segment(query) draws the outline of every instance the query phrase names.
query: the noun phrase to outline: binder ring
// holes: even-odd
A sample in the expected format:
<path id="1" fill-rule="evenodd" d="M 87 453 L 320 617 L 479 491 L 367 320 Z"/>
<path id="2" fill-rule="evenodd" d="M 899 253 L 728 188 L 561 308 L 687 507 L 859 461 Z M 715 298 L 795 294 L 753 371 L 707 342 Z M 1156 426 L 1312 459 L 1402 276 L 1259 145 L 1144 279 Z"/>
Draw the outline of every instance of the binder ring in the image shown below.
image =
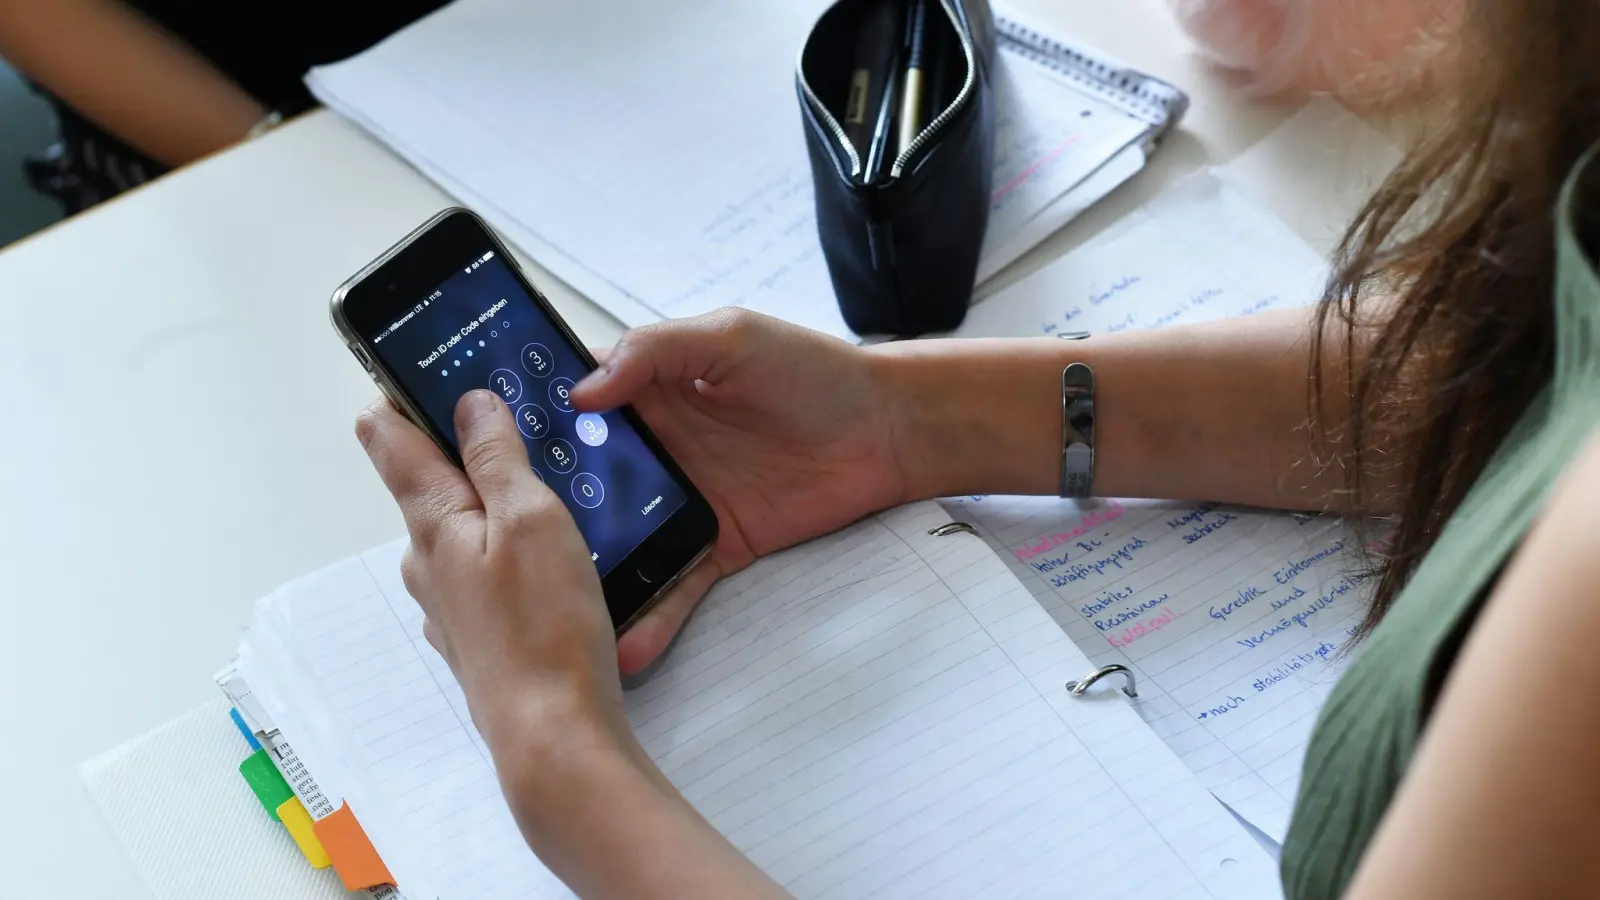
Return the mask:
<path id="1" fill-rule="evenodd" d="M 964 522 L 951 522 L 944 525 L 929 530 L 928 534 L 932 536 L 944 537 L 959 533 L 968 533 L 976 536 L 978 533 L 972 525 Z"/>
<path id="2" fill-rule="evenodd" d="M 1088 688 L 1103 678 L 1113 674 L 1120 674 L 1124 676 L 1126 683 L 1122 690 L 1129 698 L 1137 698 L 1135 674 L 1127 667 L 1120 664 L 1110 664 L 1095 670 L 1081 680 L 1066 681 L 1065 687 L 1069 694 L 1076 698 L 1084 695 Z"/>

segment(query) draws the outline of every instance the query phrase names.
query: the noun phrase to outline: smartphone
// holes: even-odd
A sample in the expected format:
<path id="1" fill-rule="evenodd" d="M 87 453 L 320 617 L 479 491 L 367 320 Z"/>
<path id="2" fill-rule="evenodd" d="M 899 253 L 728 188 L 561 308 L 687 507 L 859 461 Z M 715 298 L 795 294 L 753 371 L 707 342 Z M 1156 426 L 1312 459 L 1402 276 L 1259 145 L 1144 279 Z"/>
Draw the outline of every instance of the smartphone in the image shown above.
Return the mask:
<path id="1" fill-rule="evenodd" d="M 457 208 L 440 212 L 341 286 L 331 300 L 331 320 L 347 347 L 395 405 L 428 434 L 455 465 L 462 465 L 452 417 L 459 398 L 474 388 L 490 388 L 508 404 L 526 444 L 532 469 L 572 512 L 598 570 L 613 623 L 620 635 L 711 549 L 718 530 L 714 511 L 631 408 L 581 414 L 571 403 L 570 391 L 597 363 L 487 225 L 470 211 Z"/>

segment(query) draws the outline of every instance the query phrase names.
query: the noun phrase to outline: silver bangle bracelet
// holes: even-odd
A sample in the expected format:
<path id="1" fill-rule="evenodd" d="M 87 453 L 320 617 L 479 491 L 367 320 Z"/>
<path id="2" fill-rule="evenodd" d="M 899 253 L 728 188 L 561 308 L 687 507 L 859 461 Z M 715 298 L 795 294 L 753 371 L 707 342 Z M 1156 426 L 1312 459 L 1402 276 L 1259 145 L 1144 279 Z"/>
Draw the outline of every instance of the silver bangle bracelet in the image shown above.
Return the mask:
<path id="1" fill-rule="evenodd" d="M 1072 363 L 1065 368 L 1062 375 L 1062 450 L 1060 480 L 1060 496 L 1064 498 L 1080 499 L 1092 497 L 1094 474 L 1094 452 L 1095 384 L 1093 369 L 1085 363 Z"/>

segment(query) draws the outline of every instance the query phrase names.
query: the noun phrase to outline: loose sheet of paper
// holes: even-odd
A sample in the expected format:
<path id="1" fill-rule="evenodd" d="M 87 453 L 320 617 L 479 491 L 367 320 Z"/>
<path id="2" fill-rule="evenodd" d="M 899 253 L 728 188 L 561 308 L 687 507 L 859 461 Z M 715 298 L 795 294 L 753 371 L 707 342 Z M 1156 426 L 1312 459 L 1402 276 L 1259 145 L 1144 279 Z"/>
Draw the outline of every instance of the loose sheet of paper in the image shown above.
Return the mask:
<path id="1" fill-rule="evenodd" d="M 645 747 L 669 778 L 743 851 L 799 897 L 1279 897 L 1272 862 L 1114 691 L 1072 700 L 1061 687 L 1089 664 L 985 543 L 968 535 L 932 537 L 928 530 L 951 520 L 937 505 L 925 503 L 885 513 L 830 536 L 761 561 L 715 588 L 656 677 L 626 698 L 629 718 Z M 408 896 L 488 898 L 568 896 L 522 844 L 456 683 L 420 634 L 420 612 L 398 581 L 399 545 L 389 545 L 286 587 L 261 619 L 285 634 L 279 653 L 254 652 L 247 676 L 264 703 L 298 707 L 296 746 L 317 745 L 318 756 L 348 755 L 344 791 Z"/>
<path id="2" fill-rule="evenodd" d="M 1098 666 L 1114 662 L 1131 666 L 1140 677 L 1140 712 L 1218 797 L 1276 841 L 1284 837 L 1310 729 L 1343 661 L 1350 630 L 1360 617 L 1365 592 L 1349 567 L 1348 534 L 1332 520 L 1193 506 L 1115 503 L 1091 510 L 1057 499 L 989 497 L 946 500 L 954 516 L 976 523 L 1065 630 Z M 974 308 L 960 336 L 1039 336 L 1071 331 L 1110 332 L 1207 320 L 1308 303 L 1317 295 L 1327 272 L 1321 259 L 1275 218 L 1215 176 L 1202 173 L 1179 184 L 1106 235 Z"/>
<path id="3" fill-rule="evenodd" d="M 460 0 L 352 60 L 314 71 L 308 82 L 322 101 L 354 120 L 461 198 L 477 207 L 559 274 L 630 325 L 737 304 L 837 335 L 850 336 L 837 308 L 816 233 L 810 172 L 794 84 L 796 55 L 824 1 L 767 4 L 717 0 L 686 5 L 630 0 L 578 4 L 549 0 Z M 1064 194 L 1143 135 L 1147 124 L 1077 90 L 1044 66 L 1002 52 L 996 70 L 996 164 L 986 272 L 1030 249 L 1014 239 Z"/>

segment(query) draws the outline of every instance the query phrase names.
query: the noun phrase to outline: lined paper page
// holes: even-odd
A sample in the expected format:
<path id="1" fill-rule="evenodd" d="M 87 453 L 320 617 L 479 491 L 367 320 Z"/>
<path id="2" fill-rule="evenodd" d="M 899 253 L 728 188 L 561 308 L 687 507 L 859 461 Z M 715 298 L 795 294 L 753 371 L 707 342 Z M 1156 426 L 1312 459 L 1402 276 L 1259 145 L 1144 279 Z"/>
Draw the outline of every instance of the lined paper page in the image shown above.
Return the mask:
<path id="1" fill-rule="evenodd" d="M 926 532 L 950 518 L 931 502 L 893 511 L 757 564 L 715 588 L 657 676 L 627 697 L 628 715 L 646 748 L 672 781 L 741 849 L 799 897 L 1278 897 L 1274 865 L 1115 691 L 1072 701 L 1061 686 L 1090 665 L 983 541 L 967 535 L 936 539 Z M 379 549 L 278 595 L 291 641 L 314 672 L 310 688 L 331 711 L 321 742 L 353 749 L 364 819 L 384 820 L 369 831 L 410 897 L 566 897 L 520 841 L 450 673 L 421 637 L 418 612 L 397 581 L 398 546 Z"/>
<path id="2" fill-rule="evenodd" d="M 1062 627 L 1096 664 L 1123 663 L 1141 677 L 1140 713 L 1216 795 L 1274 840 L 1283 840 L 1314 718 L 1346 659 L 1342 650 L 1368 596 L 1349 568 L 1348 535 L 1336 521 L 1220 508 L 1110 502 L 1093 510 L 1051 498 L 989 497 L 946 500 L 954 516 L 976 523 Z M 1202 173 L 1172 188 L 1121 227 L 974 308 L 960 335 L 1032 336 L 1070 331 L 1112 332 L 1221 318 L 1311 302 L 1327 272 L 1320 258 L 1275 218 L 1214 176 Z"/>
<path id="3" fill-rule="evenodd" d="M 315 70 L 308 81 L 319 97 L 485 212 L 511 234 L 527 234 L 559 253 L 557 274 L 591 288 L 595 300 L 632 325 L 640 318 L 690 315 L 729 305 L 749 307 L 840 336 L 850 335 L 837 309 L 816 233 L 810 172 L 794 81 L 796 56 L 815 19 L 829 5 L 821 0 L 757 4 L 726 0 L 679 4 L 629 0 L 577 4 L 554 0 L 460 0 L 351 61 Z M 1072 187 L 1145 132 L 1144 124 L 1071 88 L 1034 62 L 1004 53 L 999 61 L 994 212 L 987 243 L 1013 258 L 1026 249 L 1010 239 Z"/>
<path id="4" fill-rule="evenodd" d="M 953 516 L 976 524 L 1066 633 L 1098 665 L 1122 663 L 1139 675 L 1139 713 L 1220 799 L 1279 843 L 1286 832 L 1306 744 L 1316 716 L 1345 663 L 1345 646 L 1366 605 L 1361 573 L 1351 565 L 1350 536 L 1337 519 L 1282 515 L 1212 506 L 1109 501 L 1089 508 L 1054 498 L 988 497 L 945 500 Z"/>

